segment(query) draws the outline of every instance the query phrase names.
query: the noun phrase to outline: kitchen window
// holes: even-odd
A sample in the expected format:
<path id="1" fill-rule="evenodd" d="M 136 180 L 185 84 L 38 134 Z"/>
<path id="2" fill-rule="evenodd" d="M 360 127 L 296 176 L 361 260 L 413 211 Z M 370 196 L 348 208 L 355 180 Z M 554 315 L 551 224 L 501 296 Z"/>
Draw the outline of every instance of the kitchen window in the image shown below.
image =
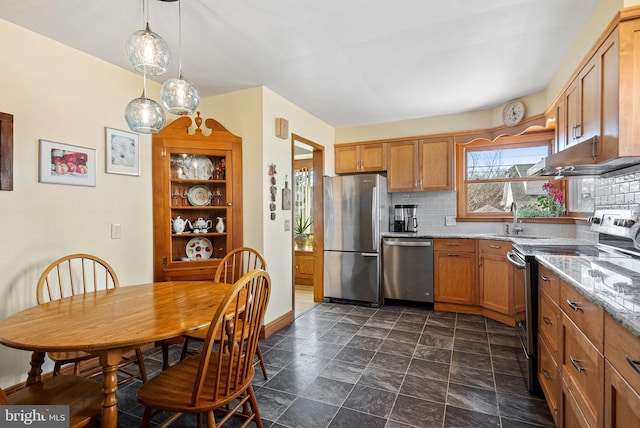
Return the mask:
<path id="1" fill-rule="evenodd" d="M 513 218 L 510 209 L 512 202 L 516 202 L 522 216 L 538 216 L 538 197 L 547 194 L 543 186 L 547 181 L 563 191 L 564 183 L 553 179 L 528 177 L 527 170 L 534 164 L 551 153 L 554 134 L 550 132 L 537 133 L 500 137 L 494 141 L 484 140 L 476 140 L 470 143 L 456 145 L 456 162 L 458 218 L 463 221 L 502 221 Z"/>

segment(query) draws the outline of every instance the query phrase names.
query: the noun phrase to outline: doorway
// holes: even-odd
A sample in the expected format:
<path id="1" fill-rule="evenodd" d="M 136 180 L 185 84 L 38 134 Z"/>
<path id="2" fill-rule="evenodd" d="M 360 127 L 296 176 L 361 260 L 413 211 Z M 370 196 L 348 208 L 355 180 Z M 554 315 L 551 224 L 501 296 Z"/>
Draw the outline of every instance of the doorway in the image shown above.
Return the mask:
<path id="1" fill-rule="evenodd" d="M 324 148 L 318 144 L 292 133 L 293 209 L 293 303 L 295 318 L 310 309 L 323 299 L 323 202 L 322 178 L 324 173 Z"/>

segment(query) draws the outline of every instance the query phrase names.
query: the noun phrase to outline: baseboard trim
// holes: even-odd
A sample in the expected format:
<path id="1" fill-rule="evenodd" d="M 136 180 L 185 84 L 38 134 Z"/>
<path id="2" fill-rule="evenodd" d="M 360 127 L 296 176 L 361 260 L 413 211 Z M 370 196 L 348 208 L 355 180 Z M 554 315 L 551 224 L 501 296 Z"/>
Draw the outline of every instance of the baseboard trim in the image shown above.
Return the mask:
<path id="1" fill-rule="evenodd" d="M 276 319 L 265 325 L 261 329 L 261 334 L 260 336 L 262 339 L 267 338 L 276 332 L 294 322 L 295 318 L 295 311 L 289 311 Z"/>

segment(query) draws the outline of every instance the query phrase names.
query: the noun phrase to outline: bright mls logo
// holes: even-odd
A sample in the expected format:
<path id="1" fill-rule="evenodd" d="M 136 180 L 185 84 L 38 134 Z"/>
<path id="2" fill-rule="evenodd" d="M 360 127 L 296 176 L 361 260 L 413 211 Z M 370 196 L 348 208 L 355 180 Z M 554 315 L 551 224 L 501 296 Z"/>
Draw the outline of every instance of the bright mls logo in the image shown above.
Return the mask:
<path id="1" fill-rule="evenodd" d="M 69 405 L 54 405 L 48 406 L 40 405 L 38 406 L 4 405 L 0 407 L 0 428 L 20 427 L 65 428 L 69 428 Z"/>

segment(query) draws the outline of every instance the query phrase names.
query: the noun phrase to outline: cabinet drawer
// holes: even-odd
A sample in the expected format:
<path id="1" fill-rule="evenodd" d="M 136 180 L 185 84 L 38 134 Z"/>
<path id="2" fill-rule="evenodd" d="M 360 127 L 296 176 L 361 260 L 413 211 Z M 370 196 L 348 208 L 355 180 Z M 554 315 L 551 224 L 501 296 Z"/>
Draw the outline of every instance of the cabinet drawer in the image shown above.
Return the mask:
<path id="1" fill-rule="evenodd" d="M 604 352 L 603 340 L 604 330 L 604 312 L 576 290 L 572 286 L 561 280 L 560 283 L 560 307 L 563 311 L 576 325 L 593 344 L 600 353 Z"/>
<path id="2" fill-rule="evenodd" d="M 557 363 L 558 359 L 558 346 L 561 329 L 561 316 L 559 307 L 545 294 L 541 292 L 539 299 L 539 334 L 543 335 L 547 341 L 550 348 L 550 350 L 552 356 Z"/>
<path id="3" fill-rule="evenodd" d="M 476 252 L 476 240 L 470 239 L 434 239 L 434 250 L 461 252 Z"/>
<path id="4" fill-rule="evenodd" d="M 606 315 L 605 320 L 605 356 L 615 368 L 636 391 L 640 392 L 640 340 L 612 318 Z M 637 362 L 634 365 L 633 361 Z"/>
<path id="5" fill-rule="evenodd" d="M 542 265 L 538 265 L 538 287 L 543 291 L 557 304 L 559 304 L 560 294 L 560 281 L 557 275 Z"/>
<path id="6" fill-rule="evenodd" d="M 502 255 L 507 255 L 505 254 L 513 248 L 511 242 L 507 241 L 483 240 L 479 240 L 479 251 L 482 253 L 486 253 Z"/>
<path id="7" fill-rule="evenodd" d="M 590 422 L 589 426 L 602 426 L 596 422 L 603 417 L 604 358 L 589 340 L 567 316 L 563 316 L 562 333 L 563 352 L 562 361 L 562 379 L 566 382 L 576 399 L 581 411 Z"/>
<path id="8" fill-rule="evenodd" d="M 558 366 L 554 357 L 544 338 L 540 336 L 538 343 L 538 351 L 539 355 L 538 368 L 538 377 L 546 399 L 555 421 L 557 422 L 558 410 L 558 400 L 561 386 L 560 382 Z"/>

